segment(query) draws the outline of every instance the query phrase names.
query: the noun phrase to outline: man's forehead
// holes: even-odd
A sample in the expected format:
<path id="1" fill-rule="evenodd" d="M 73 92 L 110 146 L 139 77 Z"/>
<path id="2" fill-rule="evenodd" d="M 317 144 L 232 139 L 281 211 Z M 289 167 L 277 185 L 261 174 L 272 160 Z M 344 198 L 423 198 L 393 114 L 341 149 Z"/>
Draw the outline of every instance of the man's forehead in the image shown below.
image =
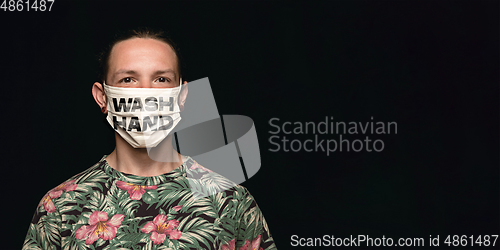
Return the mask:
<path id="1" fill-rule="evenodd" d="M 113 50 L 123 47 L 133 48 L 142 47 L 159 47 L 164 48 L 172 52 L 173 52 L 173 50 L 169 44 L 163 41 L 157 39 L 149 38 L 140 38 L 134 37 L 136 38 L 132 38 L 122 41 L 119 42 L 114 45 Z"/>
<path id="2" fill-rule="evenodd" d="M 169 44 L 155 39 L 145 38 L 132 38 L 118 43 L 113 47 L 110 54 L 110 58 L 109 62 L 111 67 L 115 64 L 138 61 L 140 64 L 141 60 L 145 60 L 149 61 L 152 60 L 161 61 L 167 64 L 173 64 L 172 66 L 176 67 L 177 58 L 176 54 Z"/>

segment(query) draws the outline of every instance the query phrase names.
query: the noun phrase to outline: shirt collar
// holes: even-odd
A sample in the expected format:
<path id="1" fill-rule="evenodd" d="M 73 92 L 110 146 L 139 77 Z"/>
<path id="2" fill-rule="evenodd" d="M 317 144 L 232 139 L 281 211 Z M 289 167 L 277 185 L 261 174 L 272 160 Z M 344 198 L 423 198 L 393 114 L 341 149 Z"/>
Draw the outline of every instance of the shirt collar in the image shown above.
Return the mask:
<path id="1" fill-rule="evenodd" d="M 165 183 L 173 180 L 180 177 L 186 177 L 186 166 L 192 161 L 190 157 L 186 156 L 184 161 L 182 165 L 167 173 L 161 175 L 148 177 L 141 176 L 137 176 L 132 174 L 124 173 L 116 170 L 109 166 L 108 162 L 106 160 L 107 155 L 104 155 L 99 162 L 99 168 L 111 177 L 131 184 L 150 186 L 151 185 L 157 185 Z"/>

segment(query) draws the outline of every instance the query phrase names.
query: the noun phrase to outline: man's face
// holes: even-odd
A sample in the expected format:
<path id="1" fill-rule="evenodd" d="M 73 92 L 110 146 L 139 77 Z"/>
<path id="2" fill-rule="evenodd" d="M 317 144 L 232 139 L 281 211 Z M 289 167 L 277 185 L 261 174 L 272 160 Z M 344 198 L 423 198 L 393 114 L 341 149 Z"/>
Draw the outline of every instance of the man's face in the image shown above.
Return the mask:
<path id="1" fill-rule="evenodd" d="M 109 67 L 106 84 L 117 87 L 140 88 L 170 88 L 179 86 L 179 78 L 177 64 L 177 58 L 172 48 L 166 43 L 154 39 L 142 38 L 134 38 L 117 43 L 112 49 L 109 60 Z"/>

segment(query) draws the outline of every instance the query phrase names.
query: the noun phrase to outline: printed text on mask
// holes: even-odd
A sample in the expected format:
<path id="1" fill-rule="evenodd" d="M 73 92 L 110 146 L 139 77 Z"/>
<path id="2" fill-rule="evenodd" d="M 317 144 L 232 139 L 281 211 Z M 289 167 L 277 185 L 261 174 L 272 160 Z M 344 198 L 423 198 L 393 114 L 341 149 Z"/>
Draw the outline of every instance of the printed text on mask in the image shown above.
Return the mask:
<path id="1" fill-rule="evenodd" d="M 169 101 L 163 101 L 163 97 L 156 98 L 154 97 L 148 97 L 144 99 L 144 106 L 140 96 L 135 98 L 128 98 L 127 103 L 125 98 L 120 98 L 118 102 L 117 98 L 112 98 L 114 110 L 117 112 L 135 112 L 138 110 L 142 112 L 146 111 L 163 111 L 164 108 L 170 108 L 170 111 L 173 111 L 174 105 L 174 98 L 169 96 Z M 148 131 L 148 125 L 149 127 L 149 131 L 166 130 L 172 127 L 173 118 L 170 116 L 155 115 L 157 116 L 144 116 L 142 119 L 142 127 L 139 117 L 134 116 L 130 117 L 130 121 L 127 121 L 127 117 L 123 117 L 121 122 L 117 120 L 116 116 L 113 116 L 114 129 L 116 130 L 118 125 L 125 129 L 125 128 L 129 131 L 136 130 L 139 132 L 144 131 Z"/>

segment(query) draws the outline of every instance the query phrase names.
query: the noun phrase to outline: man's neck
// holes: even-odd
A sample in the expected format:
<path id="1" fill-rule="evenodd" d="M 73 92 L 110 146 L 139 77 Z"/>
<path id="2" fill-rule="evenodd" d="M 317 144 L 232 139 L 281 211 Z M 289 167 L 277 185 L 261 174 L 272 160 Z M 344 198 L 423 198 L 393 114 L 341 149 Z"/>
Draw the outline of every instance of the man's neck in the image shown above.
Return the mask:
<path id="1" fill-rule="evenodd" d="M 116 148 L 106 159 L 109 165 L 114 169 L 121 172 L 145 177 L 150 176 L 155 176 L 170 172 L 182 164 L 182 160 L 180 154 L 172 148 L 172 136 L 170 135 L 156 147 L 151 149 L 149 153 L 147 148 L 134 148 L 123 139 L 119 134 L 115 133 L 116 143 Z"/>

